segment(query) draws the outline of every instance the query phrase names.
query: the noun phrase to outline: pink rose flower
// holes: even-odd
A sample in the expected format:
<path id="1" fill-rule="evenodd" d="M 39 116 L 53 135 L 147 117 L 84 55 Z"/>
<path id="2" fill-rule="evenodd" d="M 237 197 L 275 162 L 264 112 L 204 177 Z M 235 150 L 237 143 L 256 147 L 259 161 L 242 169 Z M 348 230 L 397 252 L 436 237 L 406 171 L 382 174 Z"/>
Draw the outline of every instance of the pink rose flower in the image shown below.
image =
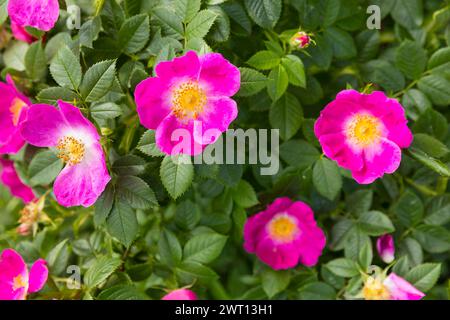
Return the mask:
<path id="1" fill-rule="evenodd" d="M 404 279 L 400 277 L 394 273 L 392 273 L 386 277 L 379 275 L 375 277 L 369 276 L 366 281 L 362 293 L 364 299 L 369 300 L 419 300 L 426 295 L 420 291 Z"/>
<path id="2" fill-rule="evenodd" d="M 78 108 L 62 101 L 58 101 L 59 109 L 51 105 L 37 104 L 30 107 L 27 120 L 21 124 L 21 134 L 26 141 L 34 146 L 55 148 L 59 157 L 67 164 L 56 179 L 54 185 L 54 193 L 59 204 L 66 207 L 77 206 L 81 205 L 87 207 L 93 205 L 104 190 L 106 186 L 111 179 L 106 166 L 104 153 L 100 141 L 100 137 L 94 125 L 84 117 Z"/>
<path id="3" fill-rule="evenodd" d="M 307 33 L 303 31 L 299 31 L 291 38 L 290 42 L 291 46 L 297 49 L 303 49 L 307 48 L 310 44 L 311 42 L 311 38 Z"/>
<path id="4" fill-rule="evenodd" d="M 376 244 L 377 250 L 380 257 L 384 262 L 388 264 L 392 262 L 395 258 L 394 253 L 395 255 L 395 250 L 394 241 L 392 236 L 393 235 L 387 234 L 378 238 Z"/>
<path id="5" fill-rule="evenodd" d="M 32 189 L 28 186 L 23 183 L 19 177 L 16 171 L 13 161 L 4 159 L 0 159 L 0 179 L 3 184 L 8 188 L 12 195 L 23 200 L 27 204 L 31 202 L 36 199 L 36 197 Z"/>
<path id="6" fill-rule="evenodd" d="M 250 217 L 245 224 L 244 229 L 244 248 L 247 252 L 256 254 L 260 260 L 276 270 L 292 268 L 296 266 L 299 262 L 307 266 L 314 266 L 318 261 L 319 256 L 321 255 L 326 243 L 326 239 L 322 230 L 318 227 L 314 217 L 314 213 L 308 205 L 300 201 L 293 202 L 287 197 L 276 199 L 267 209 Z"/>
<path id="7" fill-rule="evenodd" d="M 15 154 L 22 148 L 25 143 L 19 132 L 20 125 L 25 119 L 27 115 L 28 107 L 30 104 L 30 100 L 17 90 L 11 77 L 7 74 L 6 79 L 7 83 L 0 82 L 0 97 L 1 95 L 0 104 L 0 154 Z"/>
<path id="8" fill-rule="evenodd" d="M 0 256 L 0 300 L 25 300 L 28 294 L 40 291 L 46 283 L 48 276 L 48 271 L 45 260 L 41 259 L 38 260 L 34 263 L 29 271 L 22 257 L 15 251 L 11 249 L 5 249 Z"/>
<path id="9" fill-rule="evenodd" d="M 13 22 L 11 22 L 11 29 L 14 37 L 18 40 L 20 40 L 27 43 L 31 43 L 35 41 L 37 39 L 35 38 L 27 32 L 25 28 L 20 26 Z"/>
<path id="10" fill-rule="evenodd" d="M 381 177 L 386 173 L 394 173 L 398 168 L 401 161 L 401 148 L 406 148 L 410 146 L 413 136 L 407 125 L 407 121 L 403 108 L 397 100 L 389 98 L 382 92 L 376 91 L 370 94 L 362 94 L 354 90 L 344 90 L 339 93 L 334 101 L 327 105 L 316 122 L 314 130 L 326 156 L 334 160 L 342 167 L 350 170 L 354 179 L 361 184 L 368 184 Z"/>
<path id="11" fill-rule="evenodd" d="M 230 98 L 240 89 L 240 71 L 218 53 L 209 53 L 199 57 L 196 52 L 190 51 L 183 56 L 167 62 L 160 62 L 155 69 L 157 76 L 149 78 L 143 81 L 136 87 L 135 96 L 140 121 L 146 128 L 156 130 L 156 142 L 161 151 L 169 155 L 182 154 L 196 155 L 202 152 L 207 145 L 215 142 L 237 116 L 238 112 L 236 102 Z M 207 131 L 212 132 L 208 137 Z M 183 136 L 178 135 L 181 131 Z M 182 144 L 181 149 L 177 148 Z"/>
<path id="12" fill-rule="evenodd" d="M 59 16 L 59 5 L 58 0 L 9 0 L 7 9 L 11 22 L 22 28 L 27 27 L 27 26 L 36 28 L 43 31 L 48 31 L 52 29 L 57 21 Z"/>
<path id="13" fill-rule="evenodd" d="M 198 300 L 197 296 L 193 291 L 186 289 L 177 289 L 164 296 L 161 300 Z"/>

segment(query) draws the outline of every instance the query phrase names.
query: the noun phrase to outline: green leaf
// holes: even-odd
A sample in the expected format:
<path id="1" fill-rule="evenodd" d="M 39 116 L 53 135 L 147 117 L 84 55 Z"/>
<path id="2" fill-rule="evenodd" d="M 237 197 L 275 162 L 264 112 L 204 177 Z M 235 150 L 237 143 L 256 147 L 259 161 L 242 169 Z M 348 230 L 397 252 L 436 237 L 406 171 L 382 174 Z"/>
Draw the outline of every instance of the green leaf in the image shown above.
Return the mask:
<path id="1" fill-rule="evenodd" d="M 51 184 L 63 168 L 63 163 L 51 150 L 47 150 L 39 153 L 33 158 L 30 164 L 28 169 L 28 173 L 29 179 L 31 186 L 43 185 L 47 185 Z"/>
<path id="2" fill-rule="evenodd" d="M 177 0 L 179 1 L 174 1 L 174 6 L 175 12 L 180 18 L 181 16 L 182 21 L 186 23 L 190 22 L 196 15 L 199 12 L 201 4 L 201 0 Z"/>
<path id="3" fill-rule="evenodd" d="M 313 282 L 307 284 L 303 286 L 299 289 L 299 298 L 302 300 L 331 300 L 336 299 L 336 293 L 335 289 L 328 284 L 321 282 Z"/>
<path id="4" fill-rule="evenodd" d="M 175 34 L 175 35 L 182 36 L 184 32 L 184 30 L 182 22 L 181 17 L 177 15 L 176 14 L 173 10 L 168 9 L 167 7 L 161 6 L 153 9 L 153 14 L 157 19 L 161 21 L 166 28 L 171 32 Z"/>
<path id="5" fill-rule="evenodd" d="M 446 177 L 450 177 L 450 168 L 446 165 L 438 160 L 428 155 L 422 151 L 412 148 L 410 150 L 409 148 L 409 153 L 413 158 L 421 163 L 430 169 L 434 171 L 440 175 Z"/>
<path id="6" fill-rule="evenodd" d="M 289 165 L 294 167 L 303 168 L 308 167 L 314 164 L 319 158 L 320 154 L 317 148 L 305 141 L 301 140 L 291 140 L 284 143 L 280 146 L 280 155 L 283 160 Z"/>
<path id="7" fill-rule="evenodd" d="M 280 64 L 280 57 L 275 53 L 271 51 L 265 50 L 258 52 L 251 57 L 250 58 L 247 62 L 249 65 L 257 69 L 264 70 L 269 70 L 273 68 L 274 68 Z"/>
<path id="8" fill-rule="evenodd" d="M 195 262 L 205 264 L 209 263 L 216 259 L 221 253 L 227 241 L 227 237 L 216 233 L 210 232 L 206 232 L 196 235 L 188 240 L 184 248 L 184 262 Z"/>
<path id="9" fill-rule="evenodd" d="M 127 203 L 116 200 L 113 207 L 112 211 L 107 219 L 107 223 L 108 231 L 110 235 L 116 238 L 124 245 L 128 247 L 132 244 L 138 233 L 138 224 L 135 212 Z"/>
<path id="10" fill-rule="evenodd" d="M 396 214 L 401 224 L 406 227 L 410 227 L 416 225 L 422 220 L 424 212 L 424 207 L 422 202 L 420 198 L 413 192 L 409 190 L 406 190 L 392 207 L 392 211 Z"/>
<path id="11" fill-rule="evenodd" d="M 119 175 L 127 176 L 130 175 L 139 175 L 144 173 L 146 164 L 145 160 L 135 155 L 130 154 L 120 158 L 115 161 L 112 166 L 112 170 Z"/>
<path id="12" fill-rule="evenodd" d="M 392 17 L 396 22 L 407 29 L 416 29 L 422 24 L 423 18 L 423 9 L 422 0 L 396 0 L 395 4 L 391 12 Z"/>
<path id="13" fill-rule="evenodd" d="M 339 15 L 341 4 L 340 0 L 326 0 L 325 5 L 323 16 L 323 24 L 326 28 L 327 27 L 331 25 L 335 22 Z"/>
<path id="14" fill-rule="evenodd" d="M 148 300 L 148 298 L 145 294 L 138 290 L 135 286 L 127 284 L 119 284 L 121 285 L 116 285 L 108 288 L 102 291 L 97 297 L 98 300 Z"/>
<path id="15" fill-rule="evenodd" d="M 66 272 L 66 269 L 68 265 L 68 261 L 70 257 L 70 251 L 68 243 L 68 238 L 60 242 L 54 246 L 48 254 L 45 260 L 47 261 L 51 274 L 55 276 L 60 275 Z"/>
<path id="16" fill-rule="evenodd" d="M 182 202 L 177 206 L 175 214 L 175 224 L 182 229 L 186 230 L 190 230 L 194 229 L 199 222 L 201 218 L 201 212 L 199 206 L 190 200 L 187 200 Z"/>
<path id="17" fill-rule="evenodd" d="M 270 29 L 274 27 L 279 19 L 281 14 L 282 4 L 282 0 L 245 0 L 244 3 L 249 15 L 254 22 L 263 28 Z"/>
<path id="18" fill-rule="evenodd" d="M 304 88 L 306 87 L 306 80 L 303 62 L 300 58 L 294 55 L 287 55 L 286 57 L 282 58 L 281 62 L 285 69 L 288 75 L 289 81 L 292 85 L 298 86 Z"/>
<path id="19" fill-rule="evenodd" d="M 271 107 L 269 115 L 269 120 L 272 128 L 281 130 L 279 131 L 280 137 L 284 140 L 288 140 L 294 136 L 300 128 L 303 118 L 303 111 L 301 106 L 299 102 L 295 96 L 289 93 L 287 93 L 274 104 Z"/>
<path id="20" fill-rule="evenodd" d="M 334 55 L 337 59 L 344 60 L 350 59 L 356 57 L 357 53 L 356 46 L 352 36 L 347 32 L 343 30 L 336 27 L 331 27 L 326 29 L 324 34 L 327 40 L 332 46 Z"/>
<path id="21" fill-rule="evenodd" d="M 359 271 L 356 262 L 353 261 L 349 259 L 343 258 L 338 258 L 327 263 L 327 266 L 330 271 L 338 276 L 348 278 L 353 277 L 359 275 Z"/>
<path id="22" fill-rule="evenodd" d="M 421 225 L 415 229 L 413 235 L 416 240 L 421 244 L 425 251 L 432 253 L 442 253 L 447 252 L 450 248 L 450 233 L 446 228 L 439 226 Z"/>
<path id="23" fill-rule="evenodd" d="M 420 291 L 426 292 L 433 288 L 433 287 L 437 282 L 441 273 L 441 263 L 426 263 L 417 266 L 412 269 L 406 274 L 405 279 Z"/>
<path id="24" fill-rule="evenodd" d="M 114 204 L 115 190 L 113 183 L 109 183 L 104 191 L 95 204 L 94 222 L 96 226 L 104 224 L 110 213 Z"/>
<path id="25" fill-rule="evenodd" d="M 218 279 L 219 277 L 215 271 L 208 267 L 201 264 L 197 262 L 183 262 L 176 270 L 179 277 L 186 283 L 193 283 L 197 279 L 202 282 L 209 283 L 214 280 Z"/>
<path id="26" fill-rule="evenodd" d="M 447 224 L 450 220 L 450 194 L 445 194 L 434 198 L 428 203 L 426 213 L 427 211 L 427 215 L 424 221 L 426 224 L 437 225 L 443 225 Z"/>
<path id="27" fill-rule="evenodd" d="M 27 73 L 32 80 L 37 81 L 44 79 L 47 73 L 47 65 L 46 56 L 43 48 L 41 42 L 38 41 L 32 44 L 28 49 L 26 53 L 24 62 Z"/>
<path id="28" fill-rule="evenodd" d="M 419 79 L 426 67 L 427 63 L 427 55 L 425 50 L 416 42 L 406 40 L 399 46 L 396 52 L 396 64 L 399 69 L 407 78 L 412 79 Z"/>
<path id="29" fill-rule="evenodd" d="M 419 89 L 425 93 L 435 105 L 440 106 L 446 106 L 450 104 L 450 80 L 447 79 L 439 75 L 431 75 L 423 77 L 419 80 L 418 85 Z"/>
<path id="30" fill-rule="evenodd" d="M 80 99 L 80 98 L 77 94 L 70 90 L 66 88 L 58 87 L 50 87 L 40 91 L 36 98 L 37 98 L 39 102 L 54 105 L 56 105 L 57 101 L 60 100 L 74 104 L 74 102 Z"/>
<path id="31" fill-rule="evenodd" d="M 97 101 L 107 94 L 110 89 L 113 85 L 115 78 L 115 66 L 116 62 L 113 60 L 106 60 L 98 63 L 89 68 L 86 73 L 81 84 L 80 89 L 82 95 L 87 102 L 92 102 Z"/>
<path id="32" fill-rule="evenodd" d="M 0 24 L 3 24 L 6 20 L 8 16 L 7 6 L 8 2 L 8 0 L 0 0 Z"/>
<path id="33" fill-rule="evenodd" d="M 428 65 L 428 69 L 433 71 L 433 68 L 436 72 L 436 70 L 440 70 L 444 68 L 448 69 L 450 66 L 450 47 L 445 47 L 447 48 L 442 48 L 433 53 L 429 60 Z"/>
<path id="34" fill-rule="evenodd" d="M 371 242 L 367 242 L 362 248 L 362 249 L 359 253 L 358 258 L 358 262 L 360 266 L 361 266 L 363 270 L 367 270 L 370 265 L 371 265 L 373 257 L 372 245 Z"/>
<path id="35" fill-rule="evenodd" d="M 268 93 L 270 97 L 273 101 L 277 101 L 285 92 L 287 89 L 289 81 L 288 75 L 284 67 L 281 64 L 276 67 L 269 73 L 267 85 Z"/>
<path id="36" fill-rule="evenodd" d="M 119 39 L 119 46 L 124 53 L 131 54 L 135 53 L 139 51 L 144 48 L 149 39 L 150 31 L 149 18 L 147 14 L 141 14 L 132 17 L 126 20 L 122 26 L 120 30 L 118 35 Z"/>
<path id="37" fill-rule="evenodd" d="M 149 209 L 158 206 L 158 201 L 157 203 L 156 197 L 152 189 L 141 178 L 129 175 L 130 176 L 119 176 L 117 182 L 117 186 L 116 193 L 118 198 L 128 203 L 132 208 L 139 209 Z"/>
<path id="38" fill-rule="evenodd" d="M 364 189 L 366 190 L 358 190 L 348 196 L 346 200 L 347 207 L 348 211 L 356 215 L 356 216 L 360 216 L 363 213 L 369 211 L 372 205 L 373 195 L 373 191 L 369 189 Z"/>
<path id="39" fill-rule="evenodd" d="M 261 276 L 262 286 L 264 291 L 269 298 L 273 298 L 277 294 L 283 291 L 287 288 L 289 284 L 291 279 L 291 275 L 289 271 L 285 270 L 276 271 L 269 269 L 265 269 Z"/>
<path id="40" fill-rule="evenodd" d="M 426 109 L 420 116 L 418 120 L 414 123 L 413 128 L 413 132 L 425 133 L 433 136 L 440 140 L 444 140 L 444 139 L 447 134 L 449 128 L 449 124 L 447 122 L 446 118 L 440 113 L 431 108 L 431 102 L 430 104 L 430 108 Z"/>
<path id="41" fill-rule="evenodd" d="M 84 283 L 88 289 L 92 289 L 100 285 L 106 281 L 122 263 L 119 258 L 114 258 L 103 256 L 96 259 L 95 263 L 88 269 L 84 277 Z"/>
<path id="42" fill-rule="evenodd" d="M 315 187 L 320 194 L 326 198 L 330 200 L 334 200 L 339 193 L 342 187 L 342 178 L 340 174 L 337 166 L 334 162 L 329 160 L 325 158 L 320 158 L 315 164 L 313 168 L 313 183 Z"/>
<path id="43" fill-rule="evenodd" d="M 189 159 L 185 156 L 180 156 L 174 157 L 166 156 L 162 162 L 160 169 L 160 174 L 162 182 L 164 186 L 172 198 L 176 199 L 184 193 L 190 186 L 192 182 L 194 174 L 194 169 L 192 164 Z"/>
<path id="44" fill-rule="evenodd" d="M 361 215 L 358 221 L 359 227 L 365 232 L 369 235 L 374 236 L 380 236 L 387 233 L 391 233 L 395 231 L 395 228 L 388 216 L 378 211 L 369 211 L 361 214 Z"/>
<path id="45" fill-rule="evenodd" d="M 433 137 L 426 134 L 418 133 L 414 135 L 413 147 L 422 151 L 431 156 L 436 158 L 440 158 L 446 155 L 450 152 L 447 146 L 440 141 Z"/>
<path id="46" fill-rule="evenodd" d="M 182 257 L 182 249 L 180 244 L 175 234 L 170 231 L 166 229 L 161 233 L 159 242 L 158 242 L 160 258 L 163 263 L 169 265 L 167 266 L 173 267 L 179 265 L 181 261 Z"/>
<path id="47" fill-rule="evenodd" d="M 155 137 L 155 131 L 151 130 L 147 130 L 141 138 L 138 144 L 137 149 L 147 155 L 154 157 L 160 157 L 165 155 L 161 152 L 156 144 Z"/>
<path id="48" fill-rule="evenodd" d="M 93 49 L 93 42 L 97 39 L 102 27 L 101 21 L 100 17 L 97 16 L 92 19 L 87 21 L 82 25 L 79 33 L 80 45 Z"/>
<path id="49" fill-rule="evenodd" d="M 263 89 L 267 84 L 267 78 L 261 73 L 255 70 L 247 68 L 239 68 L 241 75 L 241 86 L 239 92 L 236 94 L 239 96 L 251 96 L 257 93 Z"/>
<path id="50" fill-rule="evenodd" d="M 67 46 L 62 46 L 59 50 L 57 54 L 53 60 L 50 66 L 50 71 L 55 81 L 62 87 L 69 88 L 67 89 L 77 90 L 81 82 L 82 78 L 82 71 L 79 59 Z"/>
<path id="51" fill-rule="evenodd" d="M 405 86 L 405 79 L 402 73 L 386 60 L 372 60 L 364 65 L 363 69 L 364 73 L 364 77 L 367 82 L 371 82 L 375 83 L 379 85 L 384 89 L 388 91 L 398 91 L 402 90 Z"/>
<path id="52" fill-rule="evenodd" d="M 92 104 L 90 109 L 92 117 L 96 119 L 97 120 L 102 120 L 113 119 L 118 117 L 122 115 L 123 112 L 121 107 L 118 105 L 114 103 L 110 102 L 104 102 L 106 103 L 102 103 L 93 105 Z"/>
<path id="53" fill-rule="evenodd" d="M 412 119 L 416 120 L 423 114 L 432 107 L 431 101 L 427 97 L 424 93 L 416 89 L 410 89 L 403 94 L 402 101 L 402 105 L 404 106 L 407 116 Z M 416 123 L 413 125 L 415 126 L 418 124 Z"/>
<path id="54" fill-rule="evenodd" d="M 215 12 L 206 9 L 199 12 L 186 27 L 185 37 L 188 39 L 198 38 L 202 38 L 206 36 L 213 24 L 217 16 Z"/>
<path id="55" fill-rule="evenodd" d="M 26 67 L 25 66 L 25 56 L 28 50 L 29 46 L 27 43 L 19 41 L 15 41 L 4 51 L 3 56 L 4 63 L 6 67 L 14 69 L 18 71 L 25 71 Z"/>
<path id="56" fill-rule="evenodd" d="M 232 191 L 231 191 L 234 202 L 243 208 L 249 208 L 254 206 L 259 203 L 257 196 L 251 184 L 244 180 L 241 180 L 236 187 L 232 188 Z"/>

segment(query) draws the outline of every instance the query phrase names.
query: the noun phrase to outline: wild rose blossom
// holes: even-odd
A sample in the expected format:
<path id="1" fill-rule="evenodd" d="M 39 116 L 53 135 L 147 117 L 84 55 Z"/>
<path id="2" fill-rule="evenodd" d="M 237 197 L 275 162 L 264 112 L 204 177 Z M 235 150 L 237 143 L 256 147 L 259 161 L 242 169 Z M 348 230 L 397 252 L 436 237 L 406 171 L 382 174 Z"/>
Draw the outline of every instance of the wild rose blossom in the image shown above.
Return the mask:
<path id="1" fill-rule="evenodd" d="M 14 165 L 13 161 L 5 159 L 0 159 L 0 179 L 3 184 L 8 188 L 12 195 L 23 200 L 27 204 L 31 202 L 36 199 L 36 197 L 33 191 L 30 187 L 23 183 L 18 175 Z"/>
<path id="2" fill-rule="evenodd" d="M 27 43 L 31 43 L 35 41 L 37 39 L 36 38 L 29 34 L 24 27 L 22 27 L 13 22 L 11 22 L 11 30 L 13 35 L 16 39 Z"/>
<path id="3" fill-rule="evenodd" d="M 59 5 L 58 0 L 9 0 L 7 10 L 12 23 L 19 27 L 25 28 L 26 27 L 32 27 L 44 31 L 48 31 L 52 29 L 57 21 L 59 16 Z"/>
<path id="4" fill-rule="evenodd" d="M 196 155 L 202 152 L 207 145 L 215 142 L 237 116 L 238 112 L 236 102 L 230 98 L 240 89 L 240 71 L 218 53 L 209 53 L 199 57 L 195 51 L 189 51 L 185 55 L 166 62 L 160 62 L 155 69 L 157 76 L 149 78 L 143 81 L 136 87 L 135 96 L 140 122 L 148 129 L 156 130 L 156 143 L 160 150 L 169 155 L 182 154 Z M 178 136 L 180 130 L 189 134 L 187 142 L 185 136 Z M 206 131 L 215 132 L 207 137 Z M 181 149 L 175 148 L 181 144 Z"/>
<path id="5" fill-rule="evenodd" d="M 419 300 L 426 295 L 420 291 L 404 279 L 394 273 L 390 273 L 386 278 L 384 275 L 378 275 L 374 277 L 370 276 L 366 280 L 362 292 L 362 296 L 367 300 Z"/>
<path id="6" fill-rule="evenodd" d="M 30 101 L 26 96 L 19 92 L 15 86 L 13 79 L 7 74 L 6 79 L 7 83 L 0 82 L 0 97 L 1 95 L 0 104 L 0 154 L 15 154 L 22 148 L 25 143 L 19 132 L 20 125 L 26 117 Z"/>
<path id="7" fill-rule="evenodd" d="M 0 300 L 25 300 L 28 294 L 40 291 L 44 286 L 48 277 L 48 271 L 45 260 L 41 259 L 38 260 L 34 263 L 29 271 L 22 257 L 17 252 L 12 249 L 5 249 L 0 256 Z"/>
<path id="8" fill-rule="evenodd" d="M 386 263 L 391 263 L 395 258 L 394 253 L 395 255 L 395 250 L 394 241 L 392 235 L 388 234 L 387 234 L 378 238 L 376 243 L 377 251 L 381 259 Z"/>
<path id="9" fill-rule="evenodd" d="M 186 289 L 178 289 L 171 292 L 164 296 L 161 300 L 198 300 L 197 296 L 193 291 Z"/>
<path id="10" fill-rule="evenodd" d="M 59 109 L 51 105 L 41 104 L 31 105 L 27 119 L 21 126 L 21 134 L 26 141 L 34 146 L 54 148 L 58 156 L 67 164 L 56 179 L 54 185 L 54 193 L 59 204 L 66 207 L 81 205 L 87 207 L 93 205 L 104 190 L 111 178 L 106 167 L 105 158 L 100 141 L 100 137 L 94 125 L 85 118 L 77 107 L 62 101 L 58 101 Z"/>
<path id="11" fill-rule="evenodd" d="M 339 93 L 334 101 L 327 105 L 316 122 L 314 130 L 326 156 L 334 160 L 342 167 L 350 170 L 354 179 L 361 184 L 368 184 L 381 177 L 386 173 L 394 173 L 398 168 L 401 161 L 401 148 L 409 147 L 413 138 L 412 134 L 407 125 L 407 121 L 403 108 L 397 100 L 389 98 L 382 92 L 376 91 L 370 94 L 362 94 L 354 90 L 344 90 Z"/>
<path id="12" fill-rule="evenodd" d="M 325 235 L 322 230 L 318 227 L 314 217 L 314 213 L 308 205 L 300 201 L 293 202 L 288 198 L 285 197 L 277 199 L 263 211 L 250 217 L 245 224 L 244 229 L 244 248 L 247 252 L 256 254 L 260 260 L 276 270 L 292 268 L 296 266 L 299 262 L 307 266 L 314 266 L 318 261 L 319 256 L 321 255 L 326 243 Z"/>

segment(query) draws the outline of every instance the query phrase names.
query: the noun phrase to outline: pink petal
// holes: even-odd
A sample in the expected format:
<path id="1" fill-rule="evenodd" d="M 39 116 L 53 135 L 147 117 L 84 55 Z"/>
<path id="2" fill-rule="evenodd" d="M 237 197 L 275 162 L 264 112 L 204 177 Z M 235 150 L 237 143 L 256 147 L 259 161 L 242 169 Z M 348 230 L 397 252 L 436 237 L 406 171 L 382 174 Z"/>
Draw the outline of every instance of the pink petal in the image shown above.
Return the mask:
<path id="1" fill-rule="evenodd" d="M 233 96 L 240 89 L 240 73 L 239 69 L 229 62 L 219 53 L 208 53 L 200 57 L 200 61 L 201 67 L 199 79 L 208 89 L 208 96 Z"/>
<path id="2" fill-rule="evenodd" d="M 28 274 L 27 267 L 21 256 L 17 252 L 12 249 L 5 249 L 0 256 L 0 300 L 23 300 L 26 295 L 26 288 L 21 288 L 17 290 L 14 290 L 14 278 L 20 275 L 22 276 L 24 282 L 28 282 Z"/>
<path id="3" fill-rule="evenodd" d="M 193 291 L 186 289 L 177 289 L 179 290 L 175 290 L 164 296 L 161 300 L 198 300 L 197 296 Z"/>
<path id="4" fill-rule="evenodd" d="M 88 119 L 84 117 L 79 108 L 63 101 L 59 99 L 58 104 L 62 114 L 65 119 L 65 121 L 72 129 L 72 131 L 81 132 L 86 135 L 90 135 L 87 140 L 99 140 L 100 138 L 96 128 Z"/>
<path id="5" fill-rule="evenodd" d="M 386 139 L 382 139 L 379 146 L 369 149 L 364 149 L 364 167 L 359 171 L 352 171 L 353 178 L 360 184 L 369 184 L 378 178 L 382 177 L 386 173 L 394 173 L 398 168 L 401 161 L 401 150 L 396 144 Z"/>
<path id="6" fill-rule="evenodd" d="M 194 121 L 192 120 L 186 123 L 180 122 L 177 117 L 171 114 L 172 115 L 167 116 L 157 128 L 155 137 L 156 143 L 160 150 L 166 154 L 170 155 L 185 154 L 194 156 L 200 154 L 206 146 L 197 143 L 194 138 Z"/>
<path id="7" fill-rule="evenodd" d="M 155 130 L 164 119 L 164 118 L 168 116 L 171 110 L 169 104 L 167 103 L 168 99 L 168 87 L 167 83 L 156 77 L 152 77 L 145 80 L 138 84 L 135 91 L 135 98 L 137 107 L 137 111 L 142 125 L 149 129 Z"/>
<path id="8" fill-rule="evenodd" d="M 155 70 L 158 77 L 172 84 L 177 80 L 175 79 L 186 78 L 193 79 L 197 80 L 199 74 L 200 68 L 200 62 L 197 53 L 193 51 L 189 51 L 183 56 L 175 58 L 171 61 L 167 61 L 161 62 L 156 66 Z"/>
<path id="9" fill-rule="evenodd" d="M 394 273 L 392 273 L 384 280 L 383 284 L 388 288 L 390 295 L 390 300 L 419 300 L 426 295 L 420 291 L 404 279 L 400 277 Z"/>
<path id="10" fill-rule="evenodd" d="M 38 259 L 32 266 L 30 270 L 29 277 L 29 285 L 28 292 L 30 293 L 34 293 L 40 291 L 44 286 L 47 280 L 48 276 L 48 270 L 46 261 L 42 259 Z"/>
<path id="11" fill-rule="evenodd" d="M 50 105 L 42 104 L 35 104 L 30 107 L 27 120 L 21 124 L 21 136 L 29 143 L 38 147 L 55 147 L 58 143 L 63 131 L 68 125 L 60 111 L 56 108 Z"/>
<path id="12" fill-rule="evenodd" d="M 364 164 L 363 155 L 354 151 L 345 143 L 346 139 L 345 135 L 342 133 L 336 133 L 334 134 L 327 134 L 320 136 L 319 141 L 323 149 L 324 154 L 328 157 L 336 161 L 338 165 L 344 168 L 351 170 L 361 170 Z"/>
<path id="13" fill-rule="evenodd" d="M 300 253 L 297 246 L 297 242 L 293 242 L 284 244 L 277 244 L 272 241 L 268 236 L 264 238 L 259 240 L 256 249 L 256 254 L 260 260 L 268 265 L 275 270 L 283 270 L 296 267 L 299 262 Z"/>
<path id="14" fill-rule="evenodd" d="M 59 5 L 58 0 L 9 0 L 8 5 L 8 13 L 12 22 L 22 27 L 29 26 L 45 31 L 51 30 L 54 26 L 59 16 Z"/>
<path id="15" fill-rule="evenodd" d="M 0 159 L 0 168 L 1 170 L 0 175 L 0 179 L 3 184 L 9 189 L 12 195 L 23 200 L 26 204 L 36 199 L 36 197 L 32 189 L 23 183 L 20 179 L 17 173 L 13 162 L 9 160 L 4 159 Z"/>
<path id="16" fill-rule="evenodd" d="M 384 262 L 389 264 L 390 263 L 395 260 L 394 252 L 395 254 L 395 248 L 393 239 L 392 235 L 388 234 L 381 236 L 378 238 L 376 243 L 377 251 L 380 257 Z"/>
<path id="17" fill-rule="evenodd" d="M 27 32 L 25 28 L 20 26 L 13 22 L 11 22 L 11 28 L 13 35 L 16 39 L 30 44 L 36 40 L 36 38 L 35 38 Z"/>
<path id="18" fill-rule="evenodd" d="M 81 163 L 73 165 L 68 165 L 64 168 L 56 179 L 54 185 L 54 190 L 55 196 L 59 204 L 66 207 L 76 206 L 80 206 L 88 207 L 94 204 L 98 198 L 103 192 L 106 186 L 111 179 L 106 166 L 104 153 L 100 144 L 97 142 L 92 145 L 87 147 L 85 157 Z"/>

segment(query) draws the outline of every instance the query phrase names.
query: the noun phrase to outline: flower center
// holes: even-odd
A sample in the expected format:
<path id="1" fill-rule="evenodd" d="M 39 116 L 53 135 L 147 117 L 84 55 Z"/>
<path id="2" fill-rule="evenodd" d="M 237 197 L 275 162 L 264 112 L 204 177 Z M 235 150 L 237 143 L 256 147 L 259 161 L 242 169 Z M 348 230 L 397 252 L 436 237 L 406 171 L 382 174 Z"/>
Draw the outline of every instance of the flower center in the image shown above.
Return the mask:
<path id="1" fill-rule="evenodd" d="M 206 95 L 204 91 L 196 81 L 188 81 L 181 84 L 173 91 L 172 98 L 172 110 L 176 117 L 182 120 L 197 119 L 198 115 L 202 112 L 206 104 L 207 100 Z"/>
<path id="2" fill-rule="evenodd" d="M 12 114 L 14 127 L 15 125 L 16 127 L 18 123 L 20 118 L 21 110 L 28 105 L 25 102 L 18 98 L 14 98 L 11 105 L 9 110 Z"/>
<path id="3" fill-rule="evenodd" d="M 290 242 L 294 240 L 299 231 L 295 219 L 291 217 L 284 213 L 276 215 L 269 223 L 268 228 L 269 234 L 272 239 L 279 242 L 285 243 Z"/>
<path id="4" fill-rule="evenodd" d="M 14 277 L 13 282 L 13 289 L 14 291 L 19 289 L 24 288 L 27 286 L 27 280 L 26 282 L 24 278 L 20 273 L 18 276 Z"/>
<path id="5" fill-rule="evenodd" d="M 376 142 L 378 142 L 381 136 L 381 125 L 379 119 L 371 115 L 363 114 L 364 115 L 359 114 L 354 116 L 346 125 L 346 134 L 348 139 L 353 143 L 361 147 L 366 147 Z"/>
<path id="6" fill-rule="evenodd" d="M 384 285 L 380 279 L 376 278 L 370 276 L 366 281 L 363 290 L 363 295 L 366 301 L 367 300 L 387 300 L 390 298 L 390 294 L 388 290 Z"/>
<path id="7" fill-rule="evenodd" d="M 79 163 L 83 160 L 85 153 L 85 146 L 81 140 L 75 138 L 70 136 L 65 137 L 60 139 L 58 144 L 56 148 L 57 148 L 58 152 L 58 157 L 70 165 L 74 165 Z"/>

